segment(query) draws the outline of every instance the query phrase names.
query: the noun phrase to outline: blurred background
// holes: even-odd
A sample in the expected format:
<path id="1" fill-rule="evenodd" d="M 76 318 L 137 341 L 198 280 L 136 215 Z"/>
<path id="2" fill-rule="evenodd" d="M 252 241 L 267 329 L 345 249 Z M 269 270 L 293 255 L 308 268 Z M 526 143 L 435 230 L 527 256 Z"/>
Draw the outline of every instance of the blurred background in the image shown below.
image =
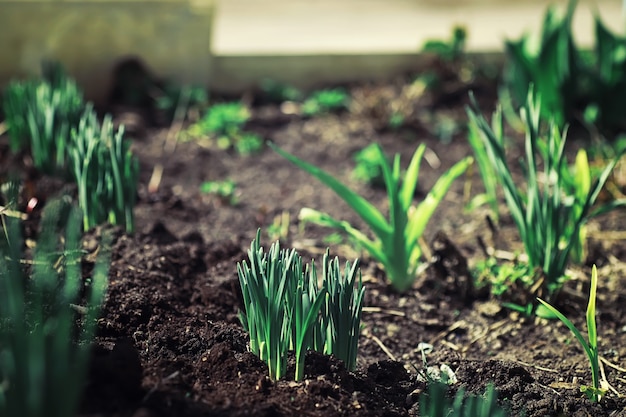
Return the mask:
<path id="1" fill-rule="evenodd" d="M 420 63 L 420 51 L 427 40 L 449 38 L 454 26 L 462 26 L 467 30 L 466 49 L 468 53 L 503 54 L 505 39 L 517 39 L 524 33 L 538 33 L 549 4 L 565 9 L 567 1 L 458 0 L 262 0 L 98 0 L 68 1 L 0 0 L 0 88 L 10 80 L 39 74 L 42 60 L 58 61 L 77 79 L 89 99 L 99 101 L 109 93 L 113 70 L 125 58 L 136 57 L 157 77 L 183 84 L 203 85 L 222 92 L 238 93 L 267 78 L 306 88 L 318 84 L 384 78 L 416 68 Z M 574 36 L 581 46 L 592 44 L 594 12 L 600 14 L 606 26 L 619 33 L 623 33 L 624 19 L 620 0 L 580 0 L 574 20 Z"/>

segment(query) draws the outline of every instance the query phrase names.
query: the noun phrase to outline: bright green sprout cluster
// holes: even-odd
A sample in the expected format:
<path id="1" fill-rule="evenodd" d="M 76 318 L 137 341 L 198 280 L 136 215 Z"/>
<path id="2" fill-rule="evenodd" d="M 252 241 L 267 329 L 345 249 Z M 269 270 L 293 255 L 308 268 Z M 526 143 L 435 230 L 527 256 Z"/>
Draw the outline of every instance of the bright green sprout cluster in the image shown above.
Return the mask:
<path id="1" fill-rule="evenodd" d="M 221 149 L 226 149 L 233 148 L 240 154 L 245 155 L 249 155 L 258 151 L 263 147 L 263 139 L 257 135 L 249 132 L 244 132 L 245 125 L 250 118 L 250 113 L 246 106 L 239 102 L 226 103 L 216 104 L 210 107 L 204 117 L 196 124 L 190 127 L 189 133 L 193 136 L 211 135 L 214 140 L 217 147 Z"/>
<path id="2" fill-rule="evenodd" d="M 70 130 L 79 120 L 84 108 L 84 103 L 82 93 L 73 81 L 61 74 L 57 74 L 53 80 L 35 80 L 20 82 L 12 82 L 6 89 L 3 99 L 3 110 L 5 114 L 10 140 L 11 152 L 17 152 L 23 150 L 28 150 L 32 156 L 34 167 L 46 173 L 54 173 L 64 169 L 67 158 L 67 147 L 70 140 Z"/>
<path id="3" fill-rule="evenodd" d="M 581 333 L 570 320 L 554 307 L 542 299 L 537 300 L 564 323 L 576 338 L 586 353 L 592 373 L 592 386 L 581 386 L 581 391 L 585 393 L 592 402 L 599 402 L 606 391 L 600 382 L 599 377 L 599 357 L 597 341 L 596 316 L 597 271 L 595 264 L 592 268 L 592 270 L 589 299 L 586 314 L 586 318 L 588 341 L 585 340 Z"/>
<path id="4" fill-rule="evenodd" d="M 571 181 L 571 176 L 565 174 L 568 167 L 564 152 L 566 139 L 556 124 L 552 123 L 543 131 L 540 119 L 540 103 L 531 92 L 520 114 L 526 128 L 525 147 L 525 165 L 523 169 L 525 188 L 519 187 L 519 180 L 515 179 L 506 157 L 502 113 L 498 110 L 493 114 L 491 126 L 481 114 L 477 105 L 467 111 L 471 122 L 476 126 L 484 147 L 483 152 L 487 155 L 476 159 L 481 163 L 489 163 L 503 190 L 506 201 L 528 256 L 530 266 L 542 270 L 545 280 L 544 287 L 551 296 L 562 284 L 572 251 L 580 246 L 581 230 L 588 220 L 594 216 L 607 212 L 624 203 L 617 201 L 594 208 L 596 199 L 621 155 L 609 162 L 598 177 L 592 183 L 588 169 L 584 171 L 585 164 L 578 162 L 580 182 Z"/>
<path id="5" fill-rule="evenodd" d="M 373 186 L 383 186 L 384 184 L 382 170 L 379 163 L 379 159 L 378 144 L 372 143 L 359 151 L 354 155 L 355 167 L 352 172 L 353 177 L 358 180 L 365 182 Z"/>
<path id="6" fill-rule="evenodd" d="M 347 109 L 350 101 L 350 96 L 343 88 L 336 88 L 334 89 L 329 89 L 313 92 L 302 104 L 301 112 L 305 116 L 310 117 L 325 113 L 329 113 Z"/>
<path id="7" fill-rule="evenodd" d="M 625 132 L 626 124 L 623 116 L 626 110 L 623 98 L 626 94 L 626 37 L 614 35 L 604 26 L 598 13 L 594 16 L 595 32 L 595 44 L 592 51 L 585 51 L 578 48 L 574 40 L 572 23 L 577 1 L 570 0 L 565 14 L 560 17 L 553 7 L 549 8 L 545 15 L 538 48 L 534 47 L 534 41 L 527 34 L 517 41 L 506 42 L 507 58 L 504 77 L 510 95 L 518 105 L 523 105 L 531 84 L 542 98 L 541 114 L 543 118 L 553 120 L 561 128 L 568 122 L 583 118 L 589 123 L 593 123 L 610 132 Z"/>
<path id="8" fill-rule="evenodd" d="M 25 266 L 24 242 L 20 231 L 22 226 L 16 218 L 2 218 L 4 235 L 0 238 L 0 415 L 27 417 L 75 417 L 88 368 L 90 344 L 94 336 L 99 311 L 107 285 L 110 239 L 106 238 L 99 253 L 90 280 L 83 281 L 81 263 L 80 228 L 81 212 L 63 200 L 55 200 L 48 203 L 42 216 L 42 229 L 32 260 L 32 269 L 27 274 Z"/>
<path id="9" fill-rule="evenodd" d="M 129 145 L 123 138 L 124 130 L 122 126 L 115 130 L 111 117 L 107 115 L 100 124 L 94 111 L 88 107 L 76 128 L 72 129 L 71 135 L 72 139 L 68 150 L 70 169 L 78 186 L 79 204 L 83 211 L 83 225 L 85 230 L 107 221 L 113 224 L 122 225 L 131 233 L 134 229 L 134 220 L 133 209 L 136 198 L 136 185 L 138 180 L 139 168 L 138 162 L 130 150 Z"/>
<path id="10" fill-rule="evenodd" d="M 201 184 L 200 189 L 202 193 L 214 195 L 218 197 L 221 201 L 229 205 L 233 206 L 237 204 L 238 200 L 236 195 L 236 191 L 237 185 L 232 179 L 221 181 L 206 181 Z"/>
<path id="11" fill-rule="evenodd" d="M 244 261 L 236 266 L 244 300 L 244 311 L 240 312 L 240 319 L 250 338 L 250 350 L 268 365 L 270 378 L 276 380 L 284 376 L 287 368 L 287 355 L 290 350 L 295 351 L 296 362 L 295 381 L 303 380 L 304 374 L 304 360 L 306 351 L 312 349 L 328 354 L 334 354 L 353 370 L 356 365 L 356 360 L 364 289 L 360 280 L 355 292 L 356 275 L 360 275 L 357 260 L 351 266 L 348 262 L 342 275 L 338 260 L 330 261 L 327 253 L 323 261 L 323 285 L 319 287 L 315 265 L 303 265 L 302 260 L 295 250 L 281 250 L 277 241 L 266 254 L 260 244 L 260 230 L 248 251 L 249 264 Z"/>
<path id="12" fill-rule="evenodd" d="M 393 288 L 399 292 L 409 291 L 415 280 L 418 267 L 421 263 L 422 251 L 418 242 L 429 220 L 454 180 L 464 172 L 474 159 L 470 157 L 465 158 L 449 169 L 436 183 L 423 201 L 415 207 L 412 206 L 421 160 L 426 148 L 423 144 L 419 146 L 414 154 L 403 179 L 400 170 L 400 156 L 396 155 L 392 167 L 378 144 L 373 150 L 377 153 L 372 159 L 381 168 L 386 189 L 388 194 L 390 215 L 389 222 L 373 205 L 326 172 L 270 144 L 274 150 L 297 166 L 315 177 L 331 189 L 349 205 L 365 222 L 377 237 L 373 240 L 345 221 L 336 220 L 329 215 L 309 208 L 302 209 L 299 216 L 302 220 L 334 228 L 345 233 L 382 265 Z"/>
<path id="13" fill-rule="evenodd" d="M 420 396 L 419 409 L 419 415 L 423 417 L 507 417 L 508 415 L 505 409 L 501 408 L 497 402 L 497 394 L 492 385 L 489 385 L 483 397 L 471 395 L 466 397 L 463 389 L 459 390 L 453 400 L 447 397 L 448 387 L 444 382 L 431 381 L 428 388 L 428 392 Z"/>

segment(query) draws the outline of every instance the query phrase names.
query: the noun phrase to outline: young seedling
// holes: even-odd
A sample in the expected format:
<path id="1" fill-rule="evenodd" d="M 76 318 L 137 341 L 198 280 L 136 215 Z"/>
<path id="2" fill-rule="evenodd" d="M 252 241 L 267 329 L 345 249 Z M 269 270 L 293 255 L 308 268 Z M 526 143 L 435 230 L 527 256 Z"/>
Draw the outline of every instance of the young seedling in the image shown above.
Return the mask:
<path id="1" fill-rule="evenodd" d="M 365 222 L 371 229 L 376 237 L 371 239 L 347 222 L 336 220 L 329 215 L 309 208 L 303 208 L 299 214 L 302 220 L 334 228 L 343 232 L 368 251 L 371 256 L 383 265 L 392 286 L 399 292 L 405 292 L 411 288 L 416 277 L 416 271 L 421 261 L 422 251 L 418 242 L 424 231 L 428 221 L 443 198 L 453 181 L 465 171 L 473 159 L 469 156 L 451 167 L 436 183 L 423 201 L 414 210 L 411 204 L 417 183 L 420 163 L 426 147 L 422 144 L 416 149 L 403 180 L 400 171 L 400 156 L 396 155 L 392 167 L 378 144 L 375 148 L 377 163 L 381 168 L 389 199 L 390 221 L 386 220 L 382 213 L 366 200 L 326 172 L 270 144 L 275 151 L 299 167 L 315 177 L 331 189 L 349 205 Z"/>
<path id="2" fill-rule="evenodd" d="M 584 392 L 592 402 L 599 402 L 606 392 L 606 388 L 602 387 L 599 378 L 599 358 L 597 340 L 596 317 L 597 270 L 595 264 L 592 269 L 589 299 L 586 314 L 586 318 L 588 341 L 585 340 L 581 333 L 570 320 L 566 317 L 558 310 L 550 304 L 543 300 L 538 298 L 538 301 L 559 319 L 570 330 L 586 353 L 590 365 L 592 376 L 592 386 L 580 386 L 581 392 Z"/>
<path id="3" fill-rule="evenodd" d="M 206 181 L 201 184 L 200 189 L 202 193 L 214 195 L 218 197 L 221 202 L 229 205 L 234 206 L 238 203 L 238 200 L 236 191 L 237 185 L 232 179 L 221 181 Z"/>
<path id="4" fill-rule="evenodd" d="M 258 151 L 263 147 L 263 139 L 256 134 L 244 131 L 245 125 L 250 118 L 250 112 L 246 106 L 238 102 L 216 104 L 210 107 L 204 117 L 196 124 L 190 127 L 188 132 L 193 136 L 198 136 L 209 135 L 219 149 L 229 149 L 234 148 L 240 155 L 249 155 Z"/>
<path id="5" fill-rule="evenodd" d="M 306 99 L 302 105 L 302 114 L 306 116 L 315 116 L 320 114 L 333 112 L 343 110 L 347 108 L 349 104 L 350 98 L 347 92 L 339 87 L 334 89 L 321 90 L 313 93 Z"/>

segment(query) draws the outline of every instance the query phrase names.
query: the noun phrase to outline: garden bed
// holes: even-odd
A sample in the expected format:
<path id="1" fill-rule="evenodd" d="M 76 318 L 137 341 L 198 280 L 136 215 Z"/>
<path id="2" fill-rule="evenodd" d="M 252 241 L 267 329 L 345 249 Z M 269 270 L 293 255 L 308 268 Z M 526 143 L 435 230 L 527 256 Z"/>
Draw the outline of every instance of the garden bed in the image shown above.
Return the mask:
<path id="1" fill-rule="evenodd" d="M 584 326 L 591 263 L 599 265 L 598 314 L 599 349 L 606 379 L 614 389 L 598 404 L 592 404 L 578 388 L 590 382 L 590 371 L 584 353 L 566 327 L 557 322 L 526 317 L 503 307 L 486 291 L 472 290 L 471 268 L 487 257 L 478 241 L 511 254 L 524 250 L 504 205 L 496 236 L 487 225 L 488 209 L 464 210 L 469 196 L 482 191 L 481 179 L 476 170 L 456 180 L 430 222 L 425 237 L 432 253 L 431 262 L 408 293 L 398 294 L 387 285 L 383 271 L 372 259 L 345 243 L 325 243 L 330 230 L 297 222 L 301 207 L 313 207 L 365 229 L 361 220 L 331 191 L 268 148 L 249 156 L 218 149 L 205 139 L 177 143 L 173 149 L 170 128 L 157 128 L 143 110 L 112 107 L 114 115 L 134 132 L 133 149 L 141 164 L 134 235 L 116 232 L 108 293 L 100 321 L 81 416 L 328 416 L 418 416 L 418 399 L 427 384 L 418 377 L 424 367 L 419 342 L 431 343 L 435 349 L 425 357 L 429 365 L 449 365 L 459 380 L 452 388 L 480 394 L 493 382 L 502 402 L 517 416 L 625 416 L 626 366 L 625 287 L 626 247 L 621 239 L 624 212 L 615 212 L 589 224 L 589 256 L 584 266 L 573 268 L 573 276 L 555 302 L 577 326 Z M 281 245 L 296 248 L 306 260 L 320 261 L 326 247 L 343 261 L 360 257 L 366 291 L 357 372 L 348 372 L 339 360 L 309 352 L 303 382 L 268 380 L 267 366 L 247 350 L 248 339 L 236 315 L 243 305 L 236 270 L 259 227 L 266 249 L 272 241 L 267 232 L 277 216 L 289 214 L 289 229 Z M 411 115 L 398 130 L 386 127 L 387 116 L 377 103 L 381 100 L 399 100 L 408 84 L 403 80 L 382 85 L 359 85 L 349 88 L 353 100 L 350 111 L 307 118 L 285 112 L 276 104 L 254 103 L 247 129 L 339 177 L 382 210 L 386 210 L 386 192 L 353 179 L 353 154 L 373 142 L 379 142 L 387 154 L 401 153 L 404 167 L 420 142 L 428 145 L 429 153 L 420 172 L 416 201 L 420 200 L 445 170 L 472 152 L 461 129 L 441 140 L 442 121 L 464 123 L 468 89 L 473 88 L 486 113 L 495 107 L 495 90 L 487 85 L 459 86 L 412 102 Z M 203 182 L 229 179 L 236 183 L 235 203 L 199 191 Z M 157 188 L 148 188 L 155 166 L 163 165 L 163 176 Z M 99 228 L 88 233 L 87 244 L 101 232 Z M 37 178 L 42 193 L 47 182 Z"/>

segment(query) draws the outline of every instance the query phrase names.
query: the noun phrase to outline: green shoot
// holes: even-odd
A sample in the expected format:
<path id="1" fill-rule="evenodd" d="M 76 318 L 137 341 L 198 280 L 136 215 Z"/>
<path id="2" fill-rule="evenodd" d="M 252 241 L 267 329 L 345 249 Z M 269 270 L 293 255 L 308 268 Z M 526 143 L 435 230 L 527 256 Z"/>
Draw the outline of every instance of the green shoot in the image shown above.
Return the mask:
<path id="1" fill-rule="evenodd" d="M 594 204 L 600 192 L 621 155 L 611 160 L 589 188 L 583 184 L 573 184 L 565 174 L 567 165 L 564 153 L 565 137 L 555 123 L 551 123 L 546 133 L 542 133 L 540 119 L 540 107 L 531 91 L 520 113 L 526 127 L 525 150 L 526 165 L 522 167 L 525 179 L 525 189 L 518 187 L 519 181 L 514 178 L 506 157 L 502 125 L 502 113 L 495 111 L 492 122 L 494 129 L 480 113 L 476 104 L 468 112 L 471 123 L 477 125 L 490 162 L 502 187 L 507 204 L 518 230 L 532 268 L 540 268 L 545 278 L 545 285 L 549 295 L 561 287 L 572 250 L 578 245 L 584 224 L 592 217 L 610 210 L 625 203 L 618 201 L 596 208 Z M 542 159 L 543 170 L 540 170 L 539 159 Z M 583 189 L 572 189 L 572 184 Z"/>
<path id="2" fill-rule="evenodd" d="M 313 93 L 303 102 L 301 111 L 303 115 L 308 117 L 315 116 L 326 113 L 336 112 L 342 110 L 347 109 L 349 104 L 350 98 L 349 94 L 344 90 L 340 88 L 330 89 L 317 91 Z"/>
<path id="3" fill-rule="evenodd" d="M 200 189 L 202 193 L 214 195 L 218 197 L 221 202 L 229 205 L 234 206 L 238 203 L 238 199 L 236 193 L 237 184 L 231 179 L 221 181 L 206 181 L 201 184 Z"/>
<path id="4" fill-rule="evenodd" d="M 327 295 L 325 303 L 322 308 L 319 345 L 315 349 L 327 354 L 333 354 L 345 363 L 347 368 L 353 372 L 356 368 L 356 364 L 358 352 L 358 343 L 360 332 L 360 324 L 363 300 L 365 289 L 362 284 L 358 260 L 351 264 L 347 262 L 342 275 L 338 258 L 331 259 L 327 250 L 323 260 L 323 287 L 327 289 Z M 358 274 L 358 286 L 356 280 Z"/>
<path id="5" fill-rule="evenodd" d="M 477 124 L 475 119 L 471 118 L 468 124 L 468 141 L 473 151 L 483 183 L 485 190 L 484 195 L 475 197 L 470 204 L 475 207 L 479 205 L 476 202 L 481 200 L 489 204 L 493 216 L 495 220 L 499 220 L 499 212 L 497 190 L 497 178 L 495 170 L 489 159 L 485 144 L 482 139 L 480 129 Z M 502 129 L 503 129 L 502 123 L 498 124 L 503 119 L 498 115 L 494 115 L 492 122 L 492 129 L 496 138 L 503 139 Z"/>
<path id="6" fill-rule="evenodd" d="M 464 172 L 472 162 L 472 158 L 468 157 L 454 165 L 439 179 L 423 201 L 414 210 L 411 205 L 418 178 L 420 164 L 426 145 L 419 146 L 413 156 L 403 180 L 400 171 L 400 156 L 397 154 L 391 167 L 380 146 L 376 146 L 377 162 L 381 168 L 389 199 L 390 215 L 390 222 L 373 205 L 326 172 L 270 144 L 274 150 L 297 166 L 315 177 L 331 189 L 340 197 L 362 218 L 376 236 L 373 240 L 347 222 L 336 220 L 327 214 L 308 208 L 303 208 L 299 214 L 302 220 L 334 228 L 343 232 L 368 251 L 371 256 L 382 264 L 393 287 L 399 292 L 407 292 L 415 281 L 417 269 L 421 261 L 422 251 L 418 242 L 424 231 L 428 221 L 443 198 L 453 181 Z"/>
<path id="7" fill-rule="evenodd" d="M 136 198 L 136 186 L 138 179 L 138 162 L 131 152 L 128 143 L 124 141 L 124 130 L 122 126 L 115 130 L 110 116 L 106 116 L 101 126 L 98 121 L 95 112 L 89 107 L 85 112 L 77 128 L 71 131 L 72 140 L 69 152 L 69 160 L 70 168 L 78 185 L 79 204 L 83 212 L 83 225 L 85 230 L 102 223 L 107 222 L 125 227 L 127 231 L 132 232 L 134 228 L 134 220 L 133 209 Z"/>
<path id="8" fill-rule="evenodd" d="M 592 268 L 592 270 L 589 299 L 586 313 L 586 317 L 588 341 L 585 340 L 581 333 L 570 320 L 554 307 L 542 299 L 537 300 L 563 322 L 576 338 L 586 353 L 590 366 L 592 374 L 592 386 L 581 386 L 581 392 L 584 392 L 592 402 L 599 402 L 606 391 L 600 384 L 599 375 L 599 358 L 597 341 L 596 316 L 597 271 L 595 264 Z"/>
<path id="9" fill-rule="evenodd" d="M 466 28 L 459 26 L 455 26 L 452 31 L 451 39 L 447 41 L 437 40 L 430 40 L 426 41 L 422 48 L 422 52 L 434 54 L 442 60 L 445 61 L 456 61 L 464 54 L 467 37 L 467 33 Z"/>
<path id="10" fill-rule="evenodd" d="M 295 381 L 304 379 L 305 354 L 307 350 L 314 349 L 326 354 L 333 354 L 345 362 L 348 369 L 355 370 L 360 328 L 360 318 L 364 293 L 360 280 L 355 292 L 356 275 L 360 275 L 357 262 L 347 264 L 342 276 L 338 260 L 330 261 L 328 251 L 324 257 L 323 282 L 320 289 L 315 264 L 303 265 L 302 259 L 295 250 L 281 250 L 278 241 L 274 243 L 266 255 L 260 245 L 260 229 L 248 252 L 250 265 L 245 262 L 237 265 L 238 274 L 244 301 L 244 311 L 240 312 L 240 319 L 250 338 L 250 350 L 268 365 L 270 378 L 275 381 L 285 375 L 287 352 L 294 349 L 296 358 Z"/>
<path id="11" fill-rule="evenodd" d="M 42 229 L 32 261 L 32 271 L 27 275 L 24 268 L 23 241 L 20 222 L 13 218 L 3 219 L 5 239 L 0 239 L 0 416 L 45 417 L 75 417 L 88 367 L 90 345 L 95 333 L 99 311 L 106 290 L 109 262 L 109 238 L 103 244 L 90 279 L 83 282 L 80 243 L 81 216 L 79 210 L 68 205 L 65 200 L 53 200 L 45 207 L 42 219 Z M 59 228 L 65 228 L 65 234 L 60 236 Z"/>
<path id="12" fill-rule="evenodd" d="M 210 107 L 204 117 L 197 124 L 193 125 L 189 128 L 188 132 L 192 137 L 209 135 L 217 147 L 224 150 L 234 148 L 240 155 L 249 155 L 259 151 L 262 147 L 264 142 L 262 138 L 256 134 L 244 131 L 245 125 L 250 118 L 250 112 L 246 106 L 238 102 L 216 104 Z"/>
<path id="13" fill-rule="evenodd" d="M 379 154 L 377 149 L 377 144 L 373 143 L 354 154 L 355 167 L 352 172 L 352 176 L 357 180 L 362 181 L 373 186 L 380 186 L 384 185 L 382 170 L 378 162 Z"/>
<path id="14" fill-rule="evenodd" d="M 250 334 L 250 350 L 268 365 L 270 379 L 277 380 L 284 376 L 287 368 L 287 354 L 291 346 L 296 350 L 296 380 L 301 380 L 304 375 L 304 352 L 313 345 L 313 329 L 325 295 L 325 289 L 318 291 L 314 268 L 304 270 L 300 256 L 293 249 L 289 251 L 281 250 L 278 242 L 272 244 L 267 255 L 260 246 L 260 229 L 248 252 L 249 266 L 246 262 L 236 265 L 243 296 L 245 312 L 240 312 L 240 318 L 245 330 Z"/>

